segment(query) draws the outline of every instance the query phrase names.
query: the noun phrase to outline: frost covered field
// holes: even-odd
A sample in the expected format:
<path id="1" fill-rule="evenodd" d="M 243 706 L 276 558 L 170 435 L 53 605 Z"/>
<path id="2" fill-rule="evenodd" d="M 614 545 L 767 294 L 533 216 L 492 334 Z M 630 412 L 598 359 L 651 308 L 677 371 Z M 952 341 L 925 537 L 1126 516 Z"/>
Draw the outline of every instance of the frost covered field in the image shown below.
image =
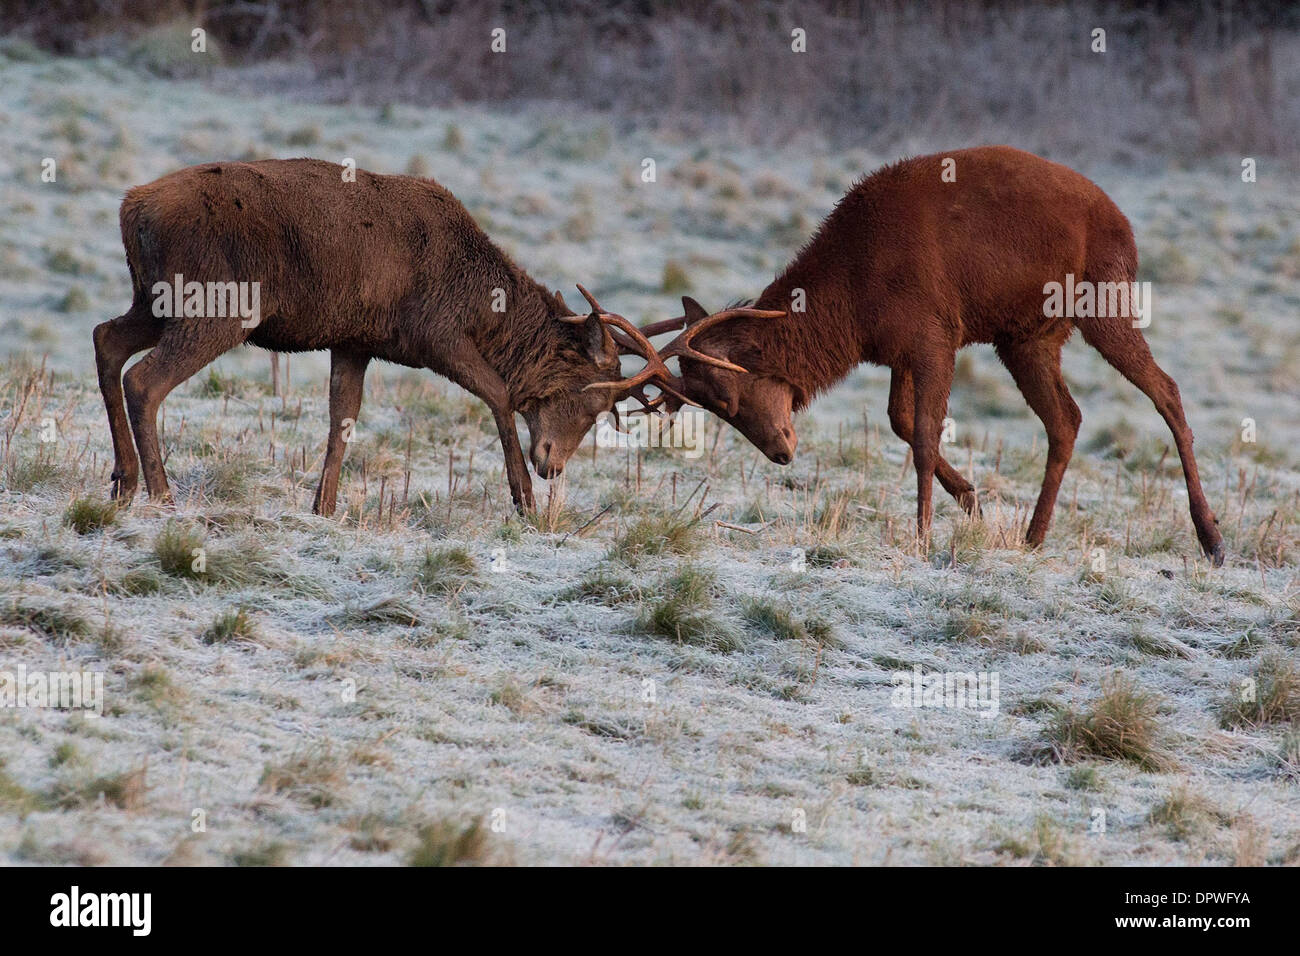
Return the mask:
<path id="1" fill-rule="evenodd" d="M 1035 554 L 1016 543 L 1041 481 L 1046 441 L 991 349 L 962 352 L 952 405 L 956 442 L 946 453 L 980 488 L 985 520 L 973 523 L 936 487 L 936 533 L 928 554 L 914 543 L 915 478 L 885 415 L 888 372 L 862 368 L 802 418 L 797 462 L 781 469 L 710 419 L 701 454 L 586 448 L 551 487 L 537 479 L 539 514 L 513 518 L 488 409 L 433 374 L 373 365 L 334 520 L 309 513 L 327 427 L 325 356 L 293 356 L 275 398 L 265 352 L 235 352 L 175 391 L 164 405 L 164 445 L 178 505 L 105 508 L 112 460 L 89 332 L 130 304 L 116 211 L 125 188 L 201 160 L 307 155 L 439 179 L 534 276 L 575 300 L 575 281 L 636 322 L 677 315 L 683 291 L 712 308 L 762 289 L 855 178 L 896 157 L 795 142 L 777 151 L 659 135 L 599 117 L 305 105 L 149 79 L 109 62 L 24 57 L 0 59 L 0 121 L 7 165 L 0 175 L 0 671 L 103 671 L 103 717 L 34 706 L 0 710 L 0 858 L 11 863 L 828 863 L 1275 864 L 1300 862 L 1300 232 L 1296 171 L 1261 159 L 1256 184 L 1241 182 L 1239 156 L 1189 167 L 1107 166 L 1055 155 L 1103 185 L 1132 220 L 1156 301 L 1149 337 L 1157 359 L 1179 383 L 1230 557 L 1214 571 L 1196 548 L 1171 437 L 1148 401 L 1075 337 L 1065 369 L 1085 422 L 1045 549 Z M 895 673 L 996 675 L 996 708 L 895 707 Z M 41 182 L 43 157 L 57 158 L 57 182 Z M 645 157 L 656 160 L 656 182 L 640 181 Z M 915 153 L 971 144 L 916 142 Z"/>

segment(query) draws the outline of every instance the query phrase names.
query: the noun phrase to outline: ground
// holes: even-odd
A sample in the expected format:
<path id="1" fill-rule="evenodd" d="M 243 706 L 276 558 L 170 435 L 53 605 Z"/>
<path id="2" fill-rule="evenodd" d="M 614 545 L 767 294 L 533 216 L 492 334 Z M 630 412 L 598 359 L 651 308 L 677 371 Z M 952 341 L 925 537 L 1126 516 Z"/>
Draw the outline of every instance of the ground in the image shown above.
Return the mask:
<path id="1" fill-rule="evenodd" d="M 186 164 L 228 158 L 307 155 L 437 178 L 538 281 L 566 290 L 582 281 L 608 306 L 638 321 L 676 315 L 682 291 L 712 308 L 762 289 L 855 178 L 896 157 L 799 141 L 777 151 L 631 128 L 599 116 L 294 104 L 147 78 L 112 62 L 0 59 L 0 119 L 12 148 L 0 184 L 0 435 L 0 670 L 103 670 L 104 716 L 33 707 L 0 711 L 0 858 L 14 863 L 865 863 L 1246 864 L 1300 862 L 1300 591 L 1300 322 L 1300 200 L 1293 174 L 1261 160 L 1256 183 L 1243 183 L 1239 156 L 1195 164 L 1075 165 L 1105 188 L 1132 220 L 1156 307 L 1148 336 L 1158 361 L 1179 383 L 1229 558 L 1213 570 L 1197 549 L 1171 437 L 1147 400 L 1077 338 L 1066 349 L 1066 371 L 1085 423 L 1045 548 L 1028 551 L 1019 540 L 1044 467 L 1044 434 L 989 349 L 961 353 L 947 456 L 979 486 L 985 517 L 972 522 L 936 487 L 936 531 L 928 550 L 914 538 L 915 486 L 904 446 L 887 428 L 887 370 L 861 368 L 800 418 L 797 462 L 780 469 L 711 418 L 700 450 L 583 448 L 526 519 L 511 516 L 493 420 L 481 403 L 430 373 L 373 367 L 335 518 L 310 514 L 327 422 L 325 357 L 293 357 L 283 397 L 272 396 L 266 353 L 235 352 L 175 391 L 164 406 L 165 449 L 178 504 L 106 509 L 111 455 L 89 331 L 130 304 L 115 212 L 124 189 Z M 895 673 L 996 675 L 997 709 L 896 706 Z M 57 159 L 57 181 L 40 180 L 45 156 Z M 971 144 L 916 143 L 916 152 Z"/>

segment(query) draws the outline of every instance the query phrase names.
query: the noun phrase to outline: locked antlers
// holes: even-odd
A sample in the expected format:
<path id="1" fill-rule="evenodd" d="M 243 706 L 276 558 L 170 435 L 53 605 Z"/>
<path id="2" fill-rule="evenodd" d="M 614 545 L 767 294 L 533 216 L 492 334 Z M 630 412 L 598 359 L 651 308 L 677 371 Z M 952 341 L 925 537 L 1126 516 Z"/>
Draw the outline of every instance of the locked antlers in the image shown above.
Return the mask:
<path id="1" fill-rule="evenodd" d="M 638 355 L 646 361 L 646 367 L 632 377 L 613 382 L 598 382 L 587 385 L 587 389 L 602 388 L 618 389 L 637 398 L 647 412 L 655 410 L 669 394 L 684 404 L 698 404 L 687 397 L 681 378 L 667 369 L 666 360 L 673 357 L 686 358 L 723 369 L 744 373 L 746 369 L 732 362 L 699 351 L 690 343 L 698 334 L 724 322 L 739 318 L 777 319 L 785 317 L 786 312 L 742 307 L 726 309 L 689 325 L 686 315 L 640 327 L 634 325 L 620 315 L 605 312 L 594 298 L 581 284 L 578 289 L 602 322 L 613 327 L 612 334 L 622 353 Z M 683 330 L 662 350 L 657 350 L 649 340 L 652 336 L 679 329 Z M 647 400 L 644 389 L 649 384 L 659 389 L 659 395 Z M 587 320 L 587 316 L 564 317 L 563 321 L 578 325 Z"/>
<path id="2" fill-rule="evenodd" d="M 673 357 L 689 359 L 720 368 L 743 373 L 748 371 L 741 366 L 721 358 L 700 351 L 692 345 L 692 340 L 702 332 L 724 322 L 739 318 L 777 319 L 785 317 L 786 312 L 745 307 L 738 307 L 724 310 L 689 324 L 686 315 L 640 327 L 639 331 L 646 339 L 665 332 L 682 330 L 668 345 L 658 352 L 660 365 Z M 700 404 L 689 397 L 681 377 L 672 375 L 666 371 L 652 381 L 662 392 L 655 400 L 661 403 L 665 394 L 671 395 L 682 403 L 696 405 Z"/>
<path id="3" fill-rule="evenodd" d="M 738 318 L 754 318 L 773 319 L 786 317 L 784 311 L 763 310 L 745 307 L 722 310 L 691 325 L 686 325 L 687 320 L 685 316 L 643 327 L 640 331 L 647 337 L 684 326 L 683 331 L 659 353 L 660 359 L 665 360 L 671 357 L 687 358 L 720 368 L 745 373 L 747 369 L 723 359 L 700 352 L 691 345 L 691 341 L 700 333 L 723 322 Z"/>
<path id="4" fill-rule="evenodd" d="M 579 283 L 578 289 L 602 323 L 613 327 L 611 334 L 623 354 L 638 355 L 646 361 L 646 368 L 630 378 L 607 382 L 597 382 L 586 385 L 587 389 L 606 388 L 625 392 L 638 399 L 646 411 L 651 411 L 664 401 L 663 394 L 651 399 L 647 398 L 644 391 L 646 384 L 657 384 L 663 392 L 667 392 L 682 400 L 687 399 L 660 383 L 674 378 L 657 351 L 640 329 L 618 314 L 605 312 L 594 297 Z M 588 320 L 588 316 L 565 316 L 560 320 L 572 324 L 580 324 Z"/>

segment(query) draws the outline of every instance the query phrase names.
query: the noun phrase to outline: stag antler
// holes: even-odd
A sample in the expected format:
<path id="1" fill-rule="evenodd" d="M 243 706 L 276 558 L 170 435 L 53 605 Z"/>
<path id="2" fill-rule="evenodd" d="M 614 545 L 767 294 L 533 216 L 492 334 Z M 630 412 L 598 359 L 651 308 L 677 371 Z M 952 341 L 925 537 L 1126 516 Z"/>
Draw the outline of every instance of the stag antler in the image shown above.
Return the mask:
<path id="1" fill-rule="evenodd" d="M 630 378 L 611 382 L 597 382 L 588 384 L 585 389 L 604 388 L 625 391 L 639 401 L 647 412 L 654 410 L 664 401 L 664 392 L 684 401 L 687 400 L 670 386 L 665 386 L 662 382 L 670 382 L 674 377 L 661 358 L 658 352 L 639 328 L 620 315 L 606 312 L 586 288 L 579 284 L 577 288 L 593 309 L 591 314 L 597 315 L 603 324 L 614 327 L 610 332 L 622 353 L 638 355 L 646 361 L 646 368 Z M 659 386 L 662 393 L 653 399 L 647 399 L 644 388 L 649 383 Z M 562 316 L 561 321 L 572 324 L 580 324 L 588 320 L 589 316 Z"/>
<path id="2" fill-rule="evenodd" d="M 657 362 L 649 382 L 661 390 L 654 400 L 655 407 L 662 403 L 666 395 L 671 395 L 684 404 L 699 404 L 686 396 L 681 377 L 672 375 L 666 368 L 666 360 L 673 357 L 688 358 L 721 368 L 746 373 L 746 369 L 729 361 L 698 351 L 689 343 L 700 332 L 726 321 L 738 318 L 783 318 L 786 312 L 740 307 L 725 310 L 705 318 L 692 325 L 687 325 L 687 316 L 681 316 L 640 327 L 637 332 L 647 343 L 650 337 L 670 331 L 683 330 L 663 349 L 657 351 Z M 646 399 L 637 395 L 644 405 Z"/>
<path id="3" fill-rule="evenodd" d="M 687 317 L 683 316 L 637 327 L 620 315 L 603 311 L 596 299 L 579 283 L 577 288 L 603 323 L 613 327 L 611 333 L 623 354 L 637 355 L 646 361 L 646 367 L 630 378 L 612 382 L 597 382 L 586 385 L 586 389 L 607 388 L 625 391 L 640 402 L 645 412 L 655 411 L 669 395 L 686 404 L 698 404 L 686 396 L 680 376 L 674 375 L 667 367 L 666 360 L 672 357 L 687 358 L 724 369 L 745 373 L 746 369 L 734 363 L 699 351 L 691 345 L 692 339 L 701 332 L 723 322 L 739 318 L 757 318 L 772 319 L 786 317 L 786 312 L 745 307 L 727 309 L 709 316 L 691 325 L 687 325 Z M 683 330 L 662 350 L 658 350 L 649 340 L 652 336 L 679 329 Z M 565 316 L 562 321 L 577 324 L 587 321 L 588 316 Z M 659 394 L 652 399 L 646 397 L 645 388 L 649 384 L 659 389 Z"/>
<path id="4" fill-rule="evenodd" d="M 642 330 L 647 336 L 684 326 L 683 330 L 659 354 L 661 361 L 672 357 L 687 358 L 720 368 L 745 373 L 746 369 L 729 361 L 697 351 L 690 343 L 696 335 L 725 321 L 740 318 L 757 318 L 772 319 L 785 317 L 785 311 L 764 310 L 745 307 L 727 309 L 709 316 L 691 325 L 687 325 L 685 316 L 651 325 Z"/>

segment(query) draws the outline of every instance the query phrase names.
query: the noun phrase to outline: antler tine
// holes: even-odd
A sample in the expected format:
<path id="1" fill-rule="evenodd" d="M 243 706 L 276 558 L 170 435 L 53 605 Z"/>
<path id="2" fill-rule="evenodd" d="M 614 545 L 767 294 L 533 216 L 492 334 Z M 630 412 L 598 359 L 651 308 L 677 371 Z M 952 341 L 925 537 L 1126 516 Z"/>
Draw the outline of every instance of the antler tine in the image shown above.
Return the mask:
<path id="1" fill-rule="evenodd" d="M 676 331 L 682 328 L 686 321 L 686 316 L 680 316 L 673 319 L 664 320 L 646 325 L 640 327 L 641 333 L 648 338 L 670 331 Z"/>
<path id="2" fill-rule="evenodd" d="M 591 293 L 580 283 L 576 286 L 603 324 L 612 327 L 611 332 L 613 339 L 623 353 L 639 355 L 648 363 L 643 370 L 630 378 L 616 381 L 589 383 L 584 389 L 613 389 L 627 392 L 636 396 L 648 408 L 652 408 L 663 400 L 658 398 L 652 405 L 644 396 L 644 386 L 648 383 L 659 385 L 661 380 L 671 380 L 673 376 L 660 357 L 659 353 L 639 328 L 620 315 L 604 311 Z M 561 320 L 573 324 L 585 322 L 590 316 L 565 316 Z"/>
<path id="3" fill-rule="evenodd" d="M 580 284 L 575 284 L 578 290 L 590 305 L 593 311 L 599 314 L 606 314 L 592 295 L 588 291 L 585 287 Z"/>
<path id="4" fill-rule="evenodd" d="M 616 328 L 611 333 L 620 350 L 620 354 L 643 356 L 641 348 L 633 341 Z"/>
<path id="5" fill-rule="evenodd" d="M 645 355 L 641 347 L 631 339 L 620 331 L 617 326 L 611 333 L 622 354 Z M 579 286 L 580 290 L 592 305 L 595 312 L 606 324 L 614 324 L 608 321 L 613 314 L 604 312 L 586 290 Z M 571 324 L 581 324 L 586 322 L 590 315 L 568 315 L 559 317 L 561 321 Z M 563 299 L 561 293 L 557 290 L 556 297 L 562 307 L 569 308 Z"/>
<path id="6" fill-rule="evenodd" d="M 659 353 L 637 327 L 620 315 L 612 313 L 600 313 L 601 321 L 614 327 L 619 344 L 628 347 L 645 359 L 647 365 L 643 370 L 630 378 L 613 382 L 597 382 L 588 384 L 585 389 L 602 388 L 612 388 L 631 391 L 657 378 L 671 379 L 671 373 L 664 363 Z M 593 301 L 589 295 L 589 301 Z"/>
<path id="7" fill-rule="evenodd" d="M 631 410 L 627 414 L 649 414 L 655 412 L 664 402 L 665 396 L 662 392 L 653 399 L 647 398 L 644 385 L 640 385 L 630 391 L 631 396 L 636 398 L 643 408 Z"/>

